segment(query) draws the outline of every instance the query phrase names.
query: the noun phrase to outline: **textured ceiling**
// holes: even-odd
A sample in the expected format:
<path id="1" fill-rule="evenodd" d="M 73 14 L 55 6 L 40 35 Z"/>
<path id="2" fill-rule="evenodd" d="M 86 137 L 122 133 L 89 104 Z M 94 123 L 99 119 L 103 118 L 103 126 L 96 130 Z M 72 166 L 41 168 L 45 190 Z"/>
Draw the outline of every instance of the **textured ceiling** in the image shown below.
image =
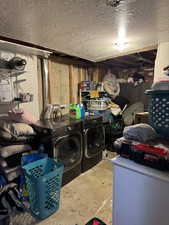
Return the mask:
<path id="1" fill-rule="evenodd" d="M 168 17 L 169 7 L 169 0 L 124 0 L 118 8 L 114 9 L 106 5 L 106 0 L 6 0 L 1 1 L 0 14 L 0 35 L 32 43 L 79 57 L 94 61 L 110 58 L 131 51 L 133 51 L 154 45 L 161 41 L 169 41 L 169 21 Z M 127 48 L 121 52 L 114 48 L 112 43 L 118 40 L 120 36 L 124 37 L 128 43 Z"/>

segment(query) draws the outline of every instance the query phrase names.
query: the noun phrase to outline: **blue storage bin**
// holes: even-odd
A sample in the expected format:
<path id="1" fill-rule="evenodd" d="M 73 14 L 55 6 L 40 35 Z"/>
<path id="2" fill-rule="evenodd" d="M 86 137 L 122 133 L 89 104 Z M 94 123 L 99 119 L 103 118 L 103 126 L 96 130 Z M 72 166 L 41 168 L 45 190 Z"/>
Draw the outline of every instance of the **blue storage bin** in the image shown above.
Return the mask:
<path id="1" fill-rule="evenodd" d="M 23 168 L 26 181 L 27 188 L 29 193 L 29 199 L 32 212 L 34 216 L 40 219 L 44 219 L 51 215 L 59 209 L 60 193 L 61 186 L 62 182 L 62 176 L 64 167 L 63 163 L 59 162 L 51 158 L 45 158 L 40 160 L 39 160 L 26 165 L 21 168 Z"/>
<path id="2" fill-rule="evenodd" d="M 169 137 L 169 91 L 167 90 L 149 90 L 145 92 L 148 96 L 149 94 L 149 105 L 148 107 L 150 124 L 156 131 L 159 135 L 165 137 Z"/>

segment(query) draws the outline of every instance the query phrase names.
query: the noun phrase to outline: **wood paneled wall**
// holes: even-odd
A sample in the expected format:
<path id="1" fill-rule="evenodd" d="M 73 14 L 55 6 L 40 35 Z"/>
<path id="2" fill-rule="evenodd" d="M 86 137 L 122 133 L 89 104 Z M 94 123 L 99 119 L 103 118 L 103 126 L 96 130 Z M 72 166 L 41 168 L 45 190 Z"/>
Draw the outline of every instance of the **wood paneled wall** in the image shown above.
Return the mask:
<path id="1" fill-rule="evenodd" d="M 101 77 L 99 70 L 97 67 L 90 68 L 86 66 L 76 65 L 69 63 L 65 63 L 57 60 L 57 58 L 55 59 L 53 58 L 49 60 L 49 103 L 52 104 L 60 104 L 64 105 L 75 104 L 79 103 L 80 101 L 78 93 L 78 85 L 81 81 L 88 80 L 92 80 L 101 81 L 100 77 Z"/>
<path id="2" fill-rule="evenodd" d="M 49 103 L 54 104 L 60 104 L 69 106 L 69 104 L 75 104 L 80 103 L 80 101 L 78 91 L 78 84 L 82 81 L 87 80 L 91 81 L 102 82 L 105 74 L 107 74 L 108 69 L 111 69 L 99 65 L 94 64 L 87 65 L 81 64 L 75 61 L 61 59 L 60 57 L 53 57 L 49 59 Z"/>
<path id="3" fill-rule="evenodd" d="M 52 62 L 54 61 L 49 61 L 49 103 L 54 104 L 69 104 L 69 67 L 66 65 L 58 63 Z"/>
<path id="4" fill-rule="evenodd" d="M 52 57 L 49 61 L 49 103 L 54 104 L 60 104 L 69 106 L 69 104 L 76 104 L 80 102 L 78 91 L 78 84 L 82 81 L 87 80 L 100 82 L 102 81 L 104 76 L 107 72 L 107 69 L 93 64 L 93 66 L 82 65 L 75 63 L 67 62 L 65 59 L 65 62 L 59 58 Z M 65 114 L 67 111 L 66 109 Z"/>

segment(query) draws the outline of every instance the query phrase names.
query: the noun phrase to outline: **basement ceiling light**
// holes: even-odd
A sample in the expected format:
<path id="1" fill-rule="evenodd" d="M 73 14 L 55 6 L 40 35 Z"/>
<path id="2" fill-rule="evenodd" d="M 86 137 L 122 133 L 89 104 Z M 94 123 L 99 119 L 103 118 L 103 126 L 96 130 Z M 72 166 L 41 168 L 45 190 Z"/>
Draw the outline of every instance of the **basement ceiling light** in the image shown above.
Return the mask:
<path id="1" fill-rule="evenodd" d="M 118 7 L 122 1 L 123 0 L 107 0 L 106 4 L 109 6 L 113 7 L 114 8 Z"/>
<path id="2" fill-rule="evenodd" d="M 124 49 L 128 47 L 128 42 L 123 40 L 120 40 L 114 43 L 114 48 L 118 49 L 119 51 L 123 51 Z"/>

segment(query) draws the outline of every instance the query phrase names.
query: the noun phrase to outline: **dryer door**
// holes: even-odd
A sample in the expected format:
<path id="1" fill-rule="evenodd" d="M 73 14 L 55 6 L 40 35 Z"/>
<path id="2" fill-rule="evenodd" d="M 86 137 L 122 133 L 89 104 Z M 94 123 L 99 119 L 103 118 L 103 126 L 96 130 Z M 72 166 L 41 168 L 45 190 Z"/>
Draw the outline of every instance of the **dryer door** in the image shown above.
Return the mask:
<path id="1" fill-rule="evenodd" d="M 64 170 L 65 172 L 71 169 L 81 163 L 82 157 L 82 138 L 80 133 L 73 133 L 75 134 L 67 135 L 66 135 L 60 138 L 59 137 L 55 143 L 53 156 L 59 160 L 57 161 L 62 161 L 64 164 L 65 168 Z"/>
<path id="2" fill-rule="evenodd" d="M 85 140 L 85 157 L 87 158 L 91 158 L 93 157 L 102 151 L 105 147 L 105 131 L 103 126 L 97 126 L 95 127 L 86 129 L 85 132 L 84 136 Z"/>

